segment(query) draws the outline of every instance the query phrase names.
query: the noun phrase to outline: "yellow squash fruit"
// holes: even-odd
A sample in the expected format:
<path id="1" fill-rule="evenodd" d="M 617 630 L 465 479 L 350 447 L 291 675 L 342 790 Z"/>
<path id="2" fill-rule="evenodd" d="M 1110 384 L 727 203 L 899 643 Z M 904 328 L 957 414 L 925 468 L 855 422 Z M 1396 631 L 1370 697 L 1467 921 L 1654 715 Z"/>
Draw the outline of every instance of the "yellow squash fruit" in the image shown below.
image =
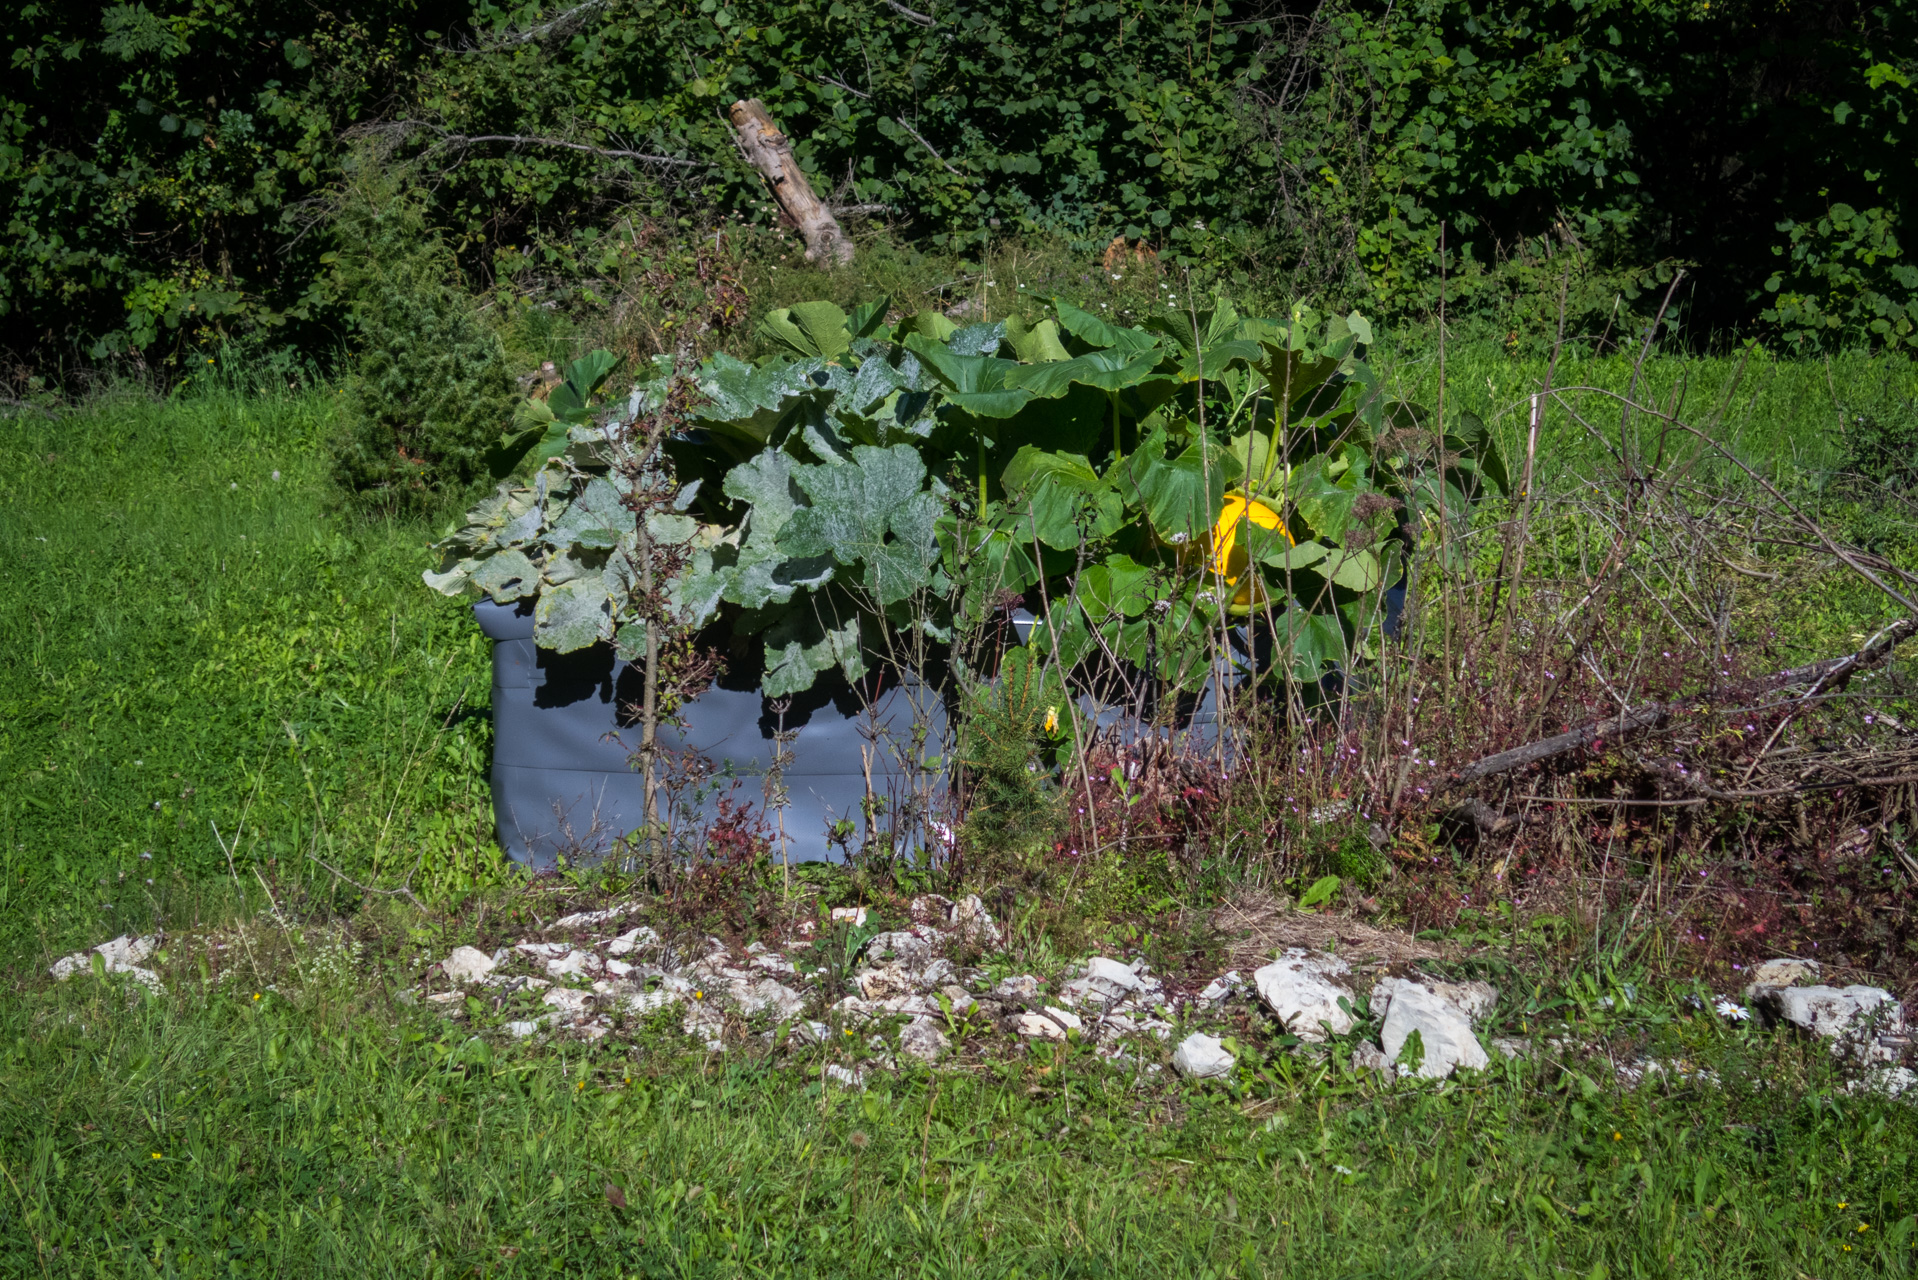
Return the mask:
<path id="1" fill-rule="evenodd" d="M 1212 534 L 1208 571 L 1222 577 L 1227 585 L 1238 585 L 1228 608 L 1236 616 L 1243 616 L 1257 603 L 1263 603 L 1264 594 L 1258 574 L 1246 574 L 1249 562 L 1248 556 L 1236 546 L 1240 525 L 1248 520 L 1262 528 L 1279 532 L 1290 545 L 1296 545 L 1277 510 L 1239 492 L 1228 492 Z M 1240 584 L 1241 575 L 1248 579 Z"/>

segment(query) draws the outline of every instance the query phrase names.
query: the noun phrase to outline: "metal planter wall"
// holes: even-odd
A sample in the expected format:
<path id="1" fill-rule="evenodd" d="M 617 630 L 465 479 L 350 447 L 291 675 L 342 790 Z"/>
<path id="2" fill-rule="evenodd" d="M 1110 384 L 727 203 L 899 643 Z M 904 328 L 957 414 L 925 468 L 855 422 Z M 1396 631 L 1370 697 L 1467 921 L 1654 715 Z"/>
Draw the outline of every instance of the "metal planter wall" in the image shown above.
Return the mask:
<path id="1" fill-rule="evenodd" d="M 669 763 L 661 765 L 663 817 L 674 831 L 698 831 L 720 816 L 720 803 L 749 804 L 765 819 L 774 857 L 802 861 L 834 857 L 828 827 L 845 819 L 860 825 L 869 785 L 895 823 L 911 823 L 915 801 L 924 809 L 929 783 L 902 761 L 941 754 L 946 709 L 920 685 L 881 685 L 874 700 L 843 682 L 825 682 L 781 706 L 752 687 L 729 687 L 725 678 L 680 709 L 685 728 L 661 724 L 657 743 L 663 760 L 691 751 L 714 770 L 696 786 Z M 530 601 L 518 609 L 483 601 L 474 606 L 475 617 L 493 644 L 494 761 L 491 775 L 497 839 L 514 860 L 534 870 L 549 868 L 563 852 L 571 862 L 607 854 L 616 841 L 644 825 L 644 785 L 630 758 L 639 745 L 639 727 L 625 710 L 641 698 L 640 673 L 604 646 L 563 656 L 535 646 Z M 787 748 L 791 759 L 781 772 L 786 805 L 768 805 L 768 775 L 781 731 L 794 734 Z M 916 747 L 914 724 L 923 717 L 928 731 Z"/>

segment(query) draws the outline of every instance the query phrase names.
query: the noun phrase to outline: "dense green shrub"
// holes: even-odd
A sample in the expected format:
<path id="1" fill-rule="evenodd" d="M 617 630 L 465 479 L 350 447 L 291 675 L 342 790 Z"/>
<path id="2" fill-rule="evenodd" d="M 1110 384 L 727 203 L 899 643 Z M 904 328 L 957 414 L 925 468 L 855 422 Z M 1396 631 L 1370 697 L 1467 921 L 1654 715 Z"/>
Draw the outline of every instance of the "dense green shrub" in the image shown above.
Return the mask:
<path id="1" fill-rule="evenodd" d="M 468 280 L 589 303 L 657 257 L 647 237 L 718 219 L 777 220 L 758 177 L 737 157 L 722 111 L 734 97 L 760 97 L 794 138 L 798 159 L 835 203 L 877 211 L 918 244 L 967 250 L 1017 237 L 1066 238 L 1081 254 L 1126 235 L 1182 268 L 1283 278 L 1278 289 L 1400 320 L 1434 313 L 1510 337 L 1556 333 L 1561 290 L 1570 334 L 1627 342 L 1682 267 L 1688 274 L 1668 316 L 1694 332 L 1757 328 L 1799 347 L 1911 345 L 1917 270 L 1903 241 L 1918 172 L 1906 160 L 1918 1 L 1604 0 L 1542 6 L 1522 0 L 1138 0 L 918 0 L 559 3 L 345 0 L 322 11 L 287 0 L 154 0 L 97 7 L 28 3 L 10 30 L 12 72 L 0 105 L 0 349 L 138 352 L 151 365 L 252 325 L 318 344 L 339 324 L 310 216 L 314 194 L 337 180 L 347 136 L 368 136 L 433 174 L 427 218 L 456 249 Z"/>
<path id="2" fill-rule="evenodd" d="M 489 472 L 488 460 L 514 410 L 514 386 L 498 338 L 480 322 L 444 245 L 427 226 L 419 200 L 371 168 L 356 178 L 338 216 L 341 248 L 335 262 L 339 292 L 351 309 L 357 357 L 348 389 L 349 411 L 336 456 L 336 479 L 365 504 L 388 510 L 423 510 L 460 497 Z"/>

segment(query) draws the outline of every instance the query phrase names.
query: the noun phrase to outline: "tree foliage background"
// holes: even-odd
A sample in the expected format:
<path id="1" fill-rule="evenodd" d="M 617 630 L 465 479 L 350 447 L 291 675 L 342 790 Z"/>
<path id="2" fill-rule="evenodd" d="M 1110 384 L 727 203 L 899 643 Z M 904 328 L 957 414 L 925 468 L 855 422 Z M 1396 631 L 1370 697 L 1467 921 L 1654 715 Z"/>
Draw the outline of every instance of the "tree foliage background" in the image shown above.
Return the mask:
<path id="1" fill-rule="evenodd" d="M 839 205 L 873 207 L 904 238 L 962 251 L 989 239 L 1058 235 L 1087 250 L 1123 234 L 1203 273 L 1253 272 L 1281 287 L 1403 320 L 1430 317 L 1443 289 L 1451 322 L 1508 338 L 1554 331 L 1561 291 L 1572 332 L 1620 331 L 1658 306 L 1682 269 L 1669 311 L 1699 343 L 1746 333 L 1802 348 L 1917 345 L 1918 261 L 1904 243 L 1918 171 L 1910 118 L 1918 69 L 1918 0 L 1215 0 L 679 0 L 605 0 L 517 5 L 428 0 L 157 0 L 135 4 L 27 3 L 8 27 L 9 71 L 0 96 L 0 346 L 28 365 L 130 356 L 158 364 L 212 340 L 318 351 L 346 334 L 335 213 L 357 139 L 414 175 L 426 218 L 469 283 L 587 293 L 637 248 L 636 227 L 773 218 L 758 180 L 736 156 L 722 114 L 734 97 L 759 96 L 797 140 L 800 160 Z"/>

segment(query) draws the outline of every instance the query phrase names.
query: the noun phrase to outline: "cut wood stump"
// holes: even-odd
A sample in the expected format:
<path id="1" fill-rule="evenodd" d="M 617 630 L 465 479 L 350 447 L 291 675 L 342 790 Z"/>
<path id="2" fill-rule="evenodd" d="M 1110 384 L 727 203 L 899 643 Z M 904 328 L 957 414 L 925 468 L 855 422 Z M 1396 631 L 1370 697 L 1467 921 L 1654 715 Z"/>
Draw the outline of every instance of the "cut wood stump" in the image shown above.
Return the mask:
<path id="1" fill-rule="evenodd" d="M 849 265 L 854 251 L 829 207 L 817 197 L 794 158 L 790 139 L 781 131 L 760 100 L 737 100 L 729 110 L 729 120 L 744 157 L 763 175 L 781 209 L 798 230 L 806 246 L 805 260 L 829 266 Z"/>

